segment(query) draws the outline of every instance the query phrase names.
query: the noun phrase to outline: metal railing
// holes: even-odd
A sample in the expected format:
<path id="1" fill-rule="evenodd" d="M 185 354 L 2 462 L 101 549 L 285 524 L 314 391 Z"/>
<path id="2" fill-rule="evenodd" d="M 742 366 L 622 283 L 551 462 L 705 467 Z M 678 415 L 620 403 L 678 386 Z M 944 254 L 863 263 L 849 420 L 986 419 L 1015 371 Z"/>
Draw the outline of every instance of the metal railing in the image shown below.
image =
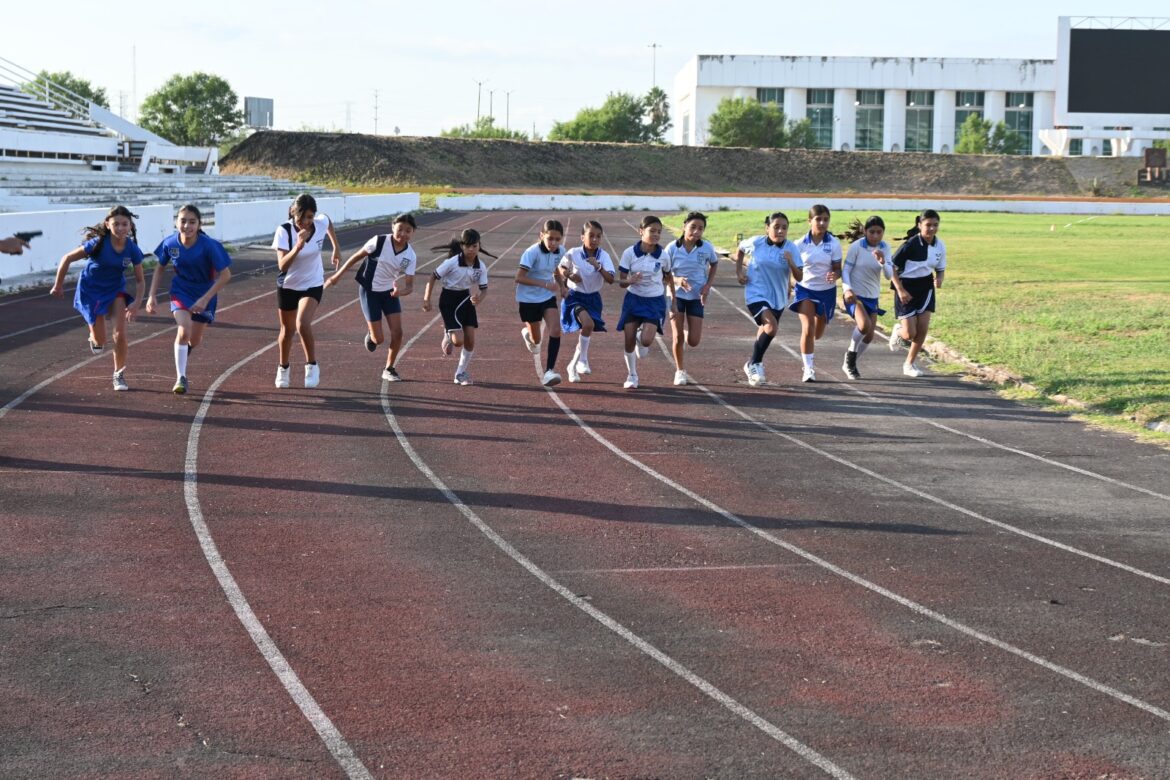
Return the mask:
<path id="1" fill-rule="evenodd" d="M 0 74 L 11 79 L 20 90 L 78 118 L 85 121 L 91 121 L 90 100 L 53 81 L 43 78 L 38 74 L 0 56 Z"/>

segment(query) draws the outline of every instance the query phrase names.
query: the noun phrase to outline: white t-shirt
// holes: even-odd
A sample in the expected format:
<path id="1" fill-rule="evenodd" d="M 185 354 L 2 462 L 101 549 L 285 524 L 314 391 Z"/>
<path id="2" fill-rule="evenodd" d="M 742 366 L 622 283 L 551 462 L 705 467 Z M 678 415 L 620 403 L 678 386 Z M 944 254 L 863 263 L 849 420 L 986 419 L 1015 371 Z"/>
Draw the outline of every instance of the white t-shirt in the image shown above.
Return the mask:
<path id="1" fill-rule="evenodd" d="M 331 223 L 326 215 L 318 212 L 313 221 L 313 232 L 288 269 L 278 277 L 278 286 L 290 290 L 306 290 L 324 285 L 324 274 L 322 260 L 322 250 L 323 244 L 328 235 L 328 229 Z M 291 220 L 277 227 L 271 248 L 287 253 L 295 245 L 299 229 Z M 291 243 L 289 229 L 291 227 Z"/>
<path id="2" fill-rule="evenodd" d="M 417 256 L 408 242 L 402 252 L 395 252 L 393 248 L 393 238 L 389 235 L 385 235 L 380 255 L 374 256 L 379 236 L 375 235 L 368 240 L 362 249 L 367 253 L 366 265 L 363 270 L 363 274 L 368 281 L 368 289 L 375 292 L 384 292 L 394 289 L 398 279 L 404 276 L 411 276 L 416 272 Z"/>
<path id="3" fill-rule="evenodd" d="M 867 298 L 879 298 L 881 293 L 881 283 L 883 274 L 887 280 L 892 277 L 892 254 L 889 245 L 883 240 L 876 246 L 870 246 L 863 236 L 849 246 L 842 268 L 843 290 L 852 290 L 857 296 Z M 874 252 L 880 249 L 885 259 L 885 263 L 879 263 Z"/>
<path id="4" fill-rule="evenodd" d="M 642 280 L 628 286 L 626 291 L 645 298 L 665 295 L 665 285 L 662 274 L 671 270 L 669 257 L 659 244 L 651 253 L 643 252 L 640 241 L 624 250 L 620 263 L 619 270 L 642 274 Z"/>
<path id="5" fill-rule="evenodd" d="M 560 263 L 560 267 L 566 270 L 567 274 L 578 273 L 582 281 L 578 283 L 569 278 L 568 287 L 572 290 L 584 293 L 599 293 L 605 284 L 605 280 L 600 271 L 596 269 L 586 259 L 584 247 L 576 247 L 568 252 Z M 602 269 L 614 275 L 615 270 L 611 259 L 604 249 L 598 247 L 596 259 Z"/>
<path id="6" fill-rule="evenodd" d="M 445 260 L 436 268 L 433 274 L 434 278 L 440 281 L 444 289 L 455 290 L 469 290 L 473 285 L 482 290 L 488 288 L 488 270 L 486 265 L 477 258 L 473 265 L 465 266 L 460 264 L 461 255 L 456 255 Z"/>
<path id="7" fill-rule="evenodd" d="M 828 282 L 825 277 L 832 269 L 832 264 L 841 262 L 843 257 L 840 242 L 830 234 L 826 233 L 820 244 L 815 244 L 811 237 L 811 233 L 807 233 L 802 239 L 796 243 L 801 255 L 803 270 L 803 277 L 797 284 L 809 290 L 822 291 L 836 288 L 836 282 Z"/>

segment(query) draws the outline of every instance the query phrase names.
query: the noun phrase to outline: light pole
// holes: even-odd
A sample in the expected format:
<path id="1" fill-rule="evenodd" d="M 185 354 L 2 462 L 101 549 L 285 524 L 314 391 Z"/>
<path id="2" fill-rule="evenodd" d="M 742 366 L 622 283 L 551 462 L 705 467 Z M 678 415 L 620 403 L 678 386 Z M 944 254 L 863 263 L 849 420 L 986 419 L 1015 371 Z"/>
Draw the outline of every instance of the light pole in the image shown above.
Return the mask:
<path id="1" fill-rule="evenodd" d="M 505 92 L 506 102 L 506 125 L 505 129 L 510 131 L 510 95 L 516 90 L 510 90 Z"/>
<path id="2" fill-rule="evenodd" d="M 482 88 L 483 84 L 487 83 L 490 79 L 479 80 L 473 79 L 477 85 L 477 102 L 476 125 L 479 123 L 480 115 L 482 92 Z"/>
<path id="3" fill-rule="evenodd" d="M 488 117 L 494 121 L 494 92 L 498 90 L 489 90 L 489 112 Z"/>
<path id="4" fill-rule="evenodd" d="M 656 43 L 648 44 L 648 48 L 652 48 L 652 87 L 656 87 L 656 50 L 662 46 Z"/>

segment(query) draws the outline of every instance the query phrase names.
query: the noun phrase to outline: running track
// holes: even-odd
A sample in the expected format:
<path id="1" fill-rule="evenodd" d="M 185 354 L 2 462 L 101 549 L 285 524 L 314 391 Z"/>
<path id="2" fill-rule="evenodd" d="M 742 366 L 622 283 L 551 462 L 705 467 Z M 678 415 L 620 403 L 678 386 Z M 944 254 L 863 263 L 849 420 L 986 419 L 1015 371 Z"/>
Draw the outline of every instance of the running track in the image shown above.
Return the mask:
<path id="1" fill-rule="evenodd" d="M 170 317 L 144 317 L 131 327 L 130 394 L 111 391 L 109 355 L 92 360 L 68 303 L 30 294 L 0 310 L 0 777 L 759 777 L 1170 778 L 1170 459 L 1164 451 L 1007 401 L 956 377 L 902 378 L 900 359 L 879 342 L 861 358 L 862 383 L 840 381 L 847 327 L 837 319 L 818 346 L 818 384 L 800 385 L 796 318 L 788 314 L 766 360 L 769 385 L 749 389 L 740 371 L 755 333 L 728 267 L 709 303 L 702 346 L 687 353 L 694 386 L 675 389 L 667 353 L 656 350 L 640 367 L 642 390 L 626 392 L 618 335 L 596 336 L 588 382 L 544 390 L 521 342 L 510 277 L 547 213 L 430 214 L 415 237 L 421 271 L 403 319 L 410 346 L 398 363 L 406 383 L 382 385 L 383 352 L 366 354 L 351 281 L 326 293 L 316 324 L 323 379 L 317 390 L 297 389 L 302 357 L 293 346 L 293 390 L 273 389 L 275 320 L 271 250 L 242 250 L 205 343 L 190 358 L 191 395 L 173 396 Z M 432 252 L 467 224 L 501 257 L 484 304 L 471 388 L 452 385 L 454 359 L 440 357 L 437 317 L 418 310 Z M 611 253 L 633 241 L 635 214 L 603 213 Z M 341 230 L 347 255 L 375 229 Z M 622 297 L 615 285 L 604 293 L 611 329 Z M 572 246 L 586 214 L 563 214 Z"/>

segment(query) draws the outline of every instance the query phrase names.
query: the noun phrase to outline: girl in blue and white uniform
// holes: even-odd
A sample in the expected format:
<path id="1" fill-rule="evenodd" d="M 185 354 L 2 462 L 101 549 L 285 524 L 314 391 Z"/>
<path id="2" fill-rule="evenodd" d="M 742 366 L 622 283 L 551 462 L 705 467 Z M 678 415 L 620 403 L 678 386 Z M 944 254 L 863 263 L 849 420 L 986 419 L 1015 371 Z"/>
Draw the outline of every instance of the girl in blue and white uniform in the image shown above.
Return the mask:
<path id="1" fill-rule="evenodd" d="M 337 268 L 341 259 L 339 244 L 332 222 L 327 215 L 318 212 L 315 198 L 307 192 L 296 198 L 289 212 L 289 220 L 276 228 L 272 248 L 276 250 L 278 267 L 277 290 L 278 315 L 280 328 L 277 341 L 279 355 L 275 383 L 276 388 L 288 388 L 290 384 L 290 357 L 293 333 L 298 333 L 305 357 L 304 387 L 313 388 L 319 385 L 320 371 L 315 352 L 315 340 L 312 329 L 313 318 L 321 300 L 324 287 L 322 252 L 324 242 L 327 236 L 332 244 L 332 267 Z"/>
<path id="2" fill-rule="evenodd" d="M 374 352 L 385 339 L 382 324 L 383 317 L 391 334 L 386 365 L 382 373 L 382 379 L 388 382 L 402 381 L 395 365 L 403 338 L 400 299 L 413 291 L 413 281 L 417 266 L 417 256 L 409 242 L 418 224 L 410 213 L 399 214 L 393 221 L 391 234 L 374 235 L 336 271 L 323 285 L 327 288 L 336 284 L 355 263 L 361 262 L 356 278 L 359 288 L 359 300 L 367 325 L 364 341 L 367 351 Z"/>
<path id="3" fill-rule="evenodd" d="M 567 368 L 569 382 L 580 382 L 582 376 L 590 374 L 589 347 L 593 333 L 606 331 L 606 324 L 602 318 L 603 304 L 600 292 L 604 284 L 612 284 L 615 279 L 615 269 L 611 258 L 600 246 L 603 233 L 603 226 L 595 220 L 589 220 L 582 225 L 581 246 L 569 251 L 560 261 L 560 272 L 568 288 L 568 292 L 561 305 L 561 328 L 564 333 L 580 332 L 577 346 Z"/>
<path id="4" fill-rule="evenodd" d="M 629 374 L 622 387 L 635 390 L 639 385 L 636 361 L 647 356 L 656 335 L 661 333 L 666 311 L 665 289 L 667 285 L 674 286 L 669 257 L 660 244 L 662 224 L 658 217 L 647 215 L 639 223 L 640 240 L 624 251 L 619 266 L 619 286 L 627 289 L 617 327 L 624 334 L 624 357 Z"/>
<path id="5" fill-rule="evenodd" d="M 795 296 L 788 308 L 799 315 L 802 330 L 800 346 L 803 365 L 802 382 L 815 382 L 814 350 L 816 340 L 823 336 L 827 323 L 833 318 L 836 307 L 836 282 L 840 275 L 843 255 L 840 243 L 829 231 L 830 211 L 824 204 L 816 204 L 809 209 L 809 231 L 797 244 L 801 257 L 803 277 L 795 286 Z"/>
<path id="6" fill-rule="evenodd" d="M 126 206 L 114 206 L 100 224 L 85 228 L 85 242 L 64 256 L 60 262 L 51 294 L 63 299 L 63 285 L 68 266 L 85 257 L 87 261 L 79 277 L 74 298 L 74 307 L 82 316 L 89 327 L 88 341 L 91 352 L 97 354 L 103 350 L 106 342 L 106 318 L 111 319 L 113 325 L 114 359 L 113 388 L 117 391 L 129 390 L 124 376 L 128 347 L 126 325 L 136 317 L 145 284 L 142 266 L 144 255 L 136 243 L 134 216 Z M 124 273 L 127 266 L 133 268 L 136 281 L 135 296 L 127 293 Z"/>
<path id="7" fill-rule="evenodd" d="M 927 208 L 916 217 L 916 227 L 909 231 L 907 239 L 894 254 L 892 261 L 892 281 L 895 292 L 895 315 L 898 321 L 891 334 L 889 347 L 896 349 L 898 336 L 911 341 L 903 368 L 903 375 L 918 378 L 924 373 L 915 362 L 924 344 L 932 314 L 936 308 L 937 290 L 942 288 L 946 266 L 946 251 L 944 243 L 937 237 L 940 221 L 939 212 Z"/>
<path id="8" fill-rule="evenodd" d="M 789 220 L 783 212 L 776 212 L 765 218 L 766 235 L 752 237 L 740 243 L 735 256 L 737 281 L 745 287 L 745 302 L 758 327 L 756 339 L 751 357 L 743 366 L 750 386 L 757 387 L 765 381 L 763 361 L 765 353 L 776 334 L 779 320 L 788 303 L 791 281 L 802 279 L 801 253 L 795 244 L 787 239 Z M 744 264 L 745 256 L 751 256 L 745 270 Z"/>
<path id="9" fill-rule="evenodd" d="M 486 294 L 488 287 L 488 268 L 479 258 L 480 254 L 496 257 L 481 247 L 479 232 L 473 229 L 465 229 L 458 238 L 445 245 L 431 248 L 435 250 L 446 250 L 453 254 L 435 269 L 424 290 L 422 309 L 426 312 L 432 311 L 431 296 L 436 281 L 442 285 L 439 302 L 439 309 L 444 321 L 444 333 L 441 344 L 441 353 L 448 357 L 455 347 L 462 347 L 453 382 L 465 386 L 473 384 L 468 368 L 473 356 L 478 321 L 476 308 Z"/>
<path id="10" fill-rule="evenodd" d="M 684 346 L 697 347 L 701 340 L 705 306 L 717 269 L 718 257 L 712 244 L 702 238 L 707 222 L 706 216 L 699 212 L 691 212 L 685 217 L 682 236 L 666 247 L 675 284 L 670 311 L 672 330 L 672 351 L 676 366 L 674 385 L 687 385 L 688 376 L 684 366 Z"/>
<path id="11" fill-rule="evenodd" d="M 526 348 L 534 355 L 539 355 L 542 338 L 542 322 L 549 332 L 545 371 L 540 381 L 545 387 L 560 384 L 561 376 L 555 369 L 562 335 L 557 297 L 562 285 L 558 268 L 565 251 L 561 245 L 564 238 L 564 227 L 560 221 L 551 219 L 545 222 L 540 235 L 540 240 L 522 253 L 515 278 L 515 294 L 520 318 L 522 322 L 521 337 Z"/>
<path id="12" fill-rule="evenodd" d="M 201 229 L 201 213 L 195 205 L 188 204 L 180 207 L 176 220 L 176 232 L 162 241 L 154 251 L 159 264 L 152 276 L 151 288 L 146 303 L 147 312 L 153 314 L 155 310 L 155 300 L 162 274 L 167 266 L 173 267 L 174 275 L 170 284 L 171 311 L 178 326 L 174 348 L 174 355 L 177 378 L 172 391 L 179 395 L 188 391 L 187 366 L 189 351 L 200 344 L 207 325 L 214 321 L 217 304 L 217 294 L 231 279 L 231 259 L 221 243 L 207 236 Z"/>
<path id="13" fill-rule="evenodd" d="M 881 217 L 872 215 L 863 225 L 856 220 L 847 235 L 852 241 L 846 254 L 842 269 L 843 299 L 846 310 L 854 319 L 855 325 L 842 367 L 847 377 L 853 380 L 861 379 L 856 363 L 858 358 L 872 341 L 877 317 L 885 312 L 879 305 L 882 278 L 891 279 L 890 246 L 883 240 L 885 225 Z"/>

